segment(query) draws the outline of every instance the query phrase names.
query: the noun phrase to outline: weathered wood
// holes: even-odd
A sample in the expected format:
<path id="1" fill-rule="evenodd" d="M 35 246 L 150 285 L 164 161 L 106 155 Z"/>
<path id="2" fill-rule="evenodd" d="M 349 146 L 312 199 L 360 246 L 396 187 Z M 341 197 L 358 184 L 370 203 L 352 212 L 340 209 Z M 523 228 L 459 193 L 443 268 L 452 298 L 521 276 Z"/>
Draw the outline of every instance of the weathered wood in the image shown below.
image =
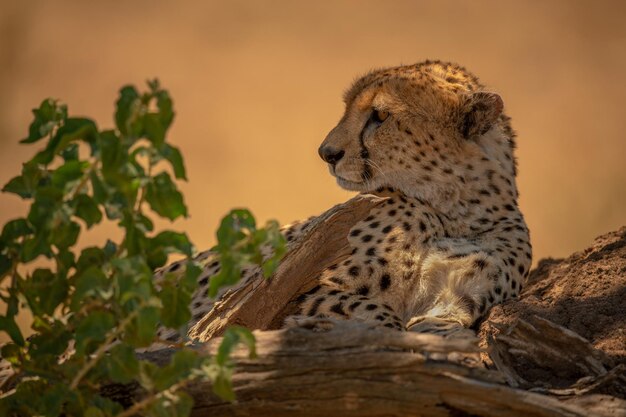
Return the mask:
<path id="1" fill-rule="evenodd" d="M 198 382 L 187 390 L 195 399 L 193 416 L 324 416 L 539 416 L 589 416 L 589 408 L 598 416 L 625 416 L 619 407 L 626 406 L 626 402 L 610 397 L 606 407 L 607 398 L 602 396 L 581 397 L 577 403 L 566 403 L 552 397 L 505 386 L 503 377 L 499 372 L 431 359 L 432 352 L 452 355 L 476 352 L 477 346 L 470 340 L 452 340 L 433 335 L 427 335 L 376 328 L 353 322 L 326 322 L 322 328 L 331 328 L 325 331 L 297 328 L 268 331 L 256 331 L 258 358 L 251 360 L 243 347 L 232 354 L 236 371 L 232 379 L 238 402 L 228 404 L 212 394 L 210 383 Z M 204 353 L 213 354 L 220 338 L 196 347 Z M 161 351 L 148 354 L 152 360 L 165 363 L 171 351 Z"/>
<path id="2" fill-rule="evenodd" d="M 541 317 L 535 316 L 528 321 L 519 319 L 494 337 L 490 337 L 488 343 L 489 357 L 496 367 L 507 379 L 509 385 L 551 394 L 568 396 L 584 394 L 612 384 L 626 384 L 626 366 L 618 365 L 608 370 L 606 364 L 611 362 L 603 352 L 595 348 L 586 340 L 576 333 Z M 515 365 L 521 359 L 552 374 L 577 373 L 583 376 L 568 386 L 555 387 L 545 381 L 527 381 L 515 371 Z M 497 327 L 495 323 L 490 324 Z"/>
<path id="3" fill-rule="evenodd" d="M 193 340 L 206 341 L 222 333 L 227 325 L 237 324 L 252 329 L 268 329 L 281 327 L 283 318 L 296 310 L 292 301 L 295 296 L 304 292 L 313 287 L 321 272 L 333 263 L 339 262 L 349 255 L 349 247 L 347 237 L 349 230 L 360 220 L 368 216 L 371 210 L 384 202 L 385 198 L 369 195 L 358 195 L 347 202 L 334 207 L 315 219 L 307 231 L 290 249 L 272 278 L 267 280 L 254 279 L 237 287 L 236 291 L 228 291 L 211 311 L 190 330 L 189 335 Z"/>

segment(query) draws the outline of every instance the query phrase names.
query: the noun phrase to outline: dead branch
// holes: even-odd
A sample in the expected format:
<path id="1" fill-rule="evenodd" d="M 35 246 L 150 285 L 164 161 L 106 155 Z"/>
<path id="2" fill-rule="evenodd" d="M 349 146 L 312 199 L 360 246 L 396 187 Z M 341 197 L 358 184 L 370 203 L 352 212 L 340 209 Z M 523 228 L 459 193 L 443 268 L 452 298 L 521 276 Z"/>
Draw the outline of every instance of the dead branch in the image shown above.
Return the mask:
<path id="1" fill-rule="evenodd" d="M 194 340 L 207 341 L 223 332 L 228 325 L 238 324 L 253 329 L 275 329 L 281 327 L 284 317 L 295 312 L 297 308 L 292 301 L 298 295 L 314 287 L 316 278 L 329 266 L 346 258 L 349 254 L 347 235 L 352 226 L 367 216 L 372 209 L 383 203 L 386 199 L 371 195 L 358 195 L 345 203 L 337 205 L 315 219 L 305 235 L 296 241 L 284 258 L 274 276 L 267 280 L 252 280 L 233 291 L 229 291 L 214 307 L 212 311 L 201 320 L 190 330 L 189 335 Z"/>

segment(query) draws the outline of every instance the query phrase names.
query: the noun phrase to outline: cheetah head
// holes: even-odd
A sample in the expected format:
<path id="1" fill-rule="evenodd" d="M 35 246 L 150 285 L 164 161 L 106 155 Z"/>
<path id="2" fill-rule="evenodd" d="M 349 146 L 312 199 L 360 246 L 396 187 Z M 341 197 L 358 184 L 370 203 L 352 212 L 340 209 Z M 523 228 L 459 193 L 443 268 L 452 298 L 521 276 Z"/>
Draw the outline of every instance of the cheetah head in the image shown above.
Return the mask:
<path id="1" fill-rule="evenodd" d="M 465 184 L 471 176 L 484 175 L 485 170 L 507 178 L 515 178 L 515 163 L 513 157 L 514 137 L 507 118 L 503 113 L 503 102 L 499 95 L 486 91 L 476 77 L 463 68 L 453 64 L 426 61 L 415 65 L 380 70 L 368 74 L 357 80 L 345 94 L 346 111 L 338 124 L 328 135 L 319 148 L 320 155 L 341 187 L 351 191 L 371 192 L 381 187 L 393 187 L 408 195 L 443 204 L 453 204 L 463 198 L 470 198 Z M 477 166 L 486 167 L 482 172 L 475 172 Z"/>

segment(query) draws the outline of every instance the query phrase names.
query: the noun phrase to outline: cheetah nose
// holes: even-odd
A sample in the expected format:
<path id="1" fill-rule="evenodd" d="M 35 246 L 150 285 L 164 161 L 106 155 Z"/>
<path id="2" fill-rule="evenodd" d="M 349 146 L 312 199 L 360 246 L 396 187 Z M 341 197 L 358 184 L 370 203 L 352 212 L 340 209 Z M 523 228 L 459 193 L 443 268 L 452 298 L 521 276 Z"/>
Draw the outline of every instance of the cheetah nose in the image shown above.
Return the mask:
<path id="1" fill-rule="evenodd" d="M 323 145 L 319 148 L 318 152 L 321 158 L 326 162 L 332 165 L 334 165 L 341 160 L 345 153 L 343 150 L 339 150 L 329 145 Z"/>

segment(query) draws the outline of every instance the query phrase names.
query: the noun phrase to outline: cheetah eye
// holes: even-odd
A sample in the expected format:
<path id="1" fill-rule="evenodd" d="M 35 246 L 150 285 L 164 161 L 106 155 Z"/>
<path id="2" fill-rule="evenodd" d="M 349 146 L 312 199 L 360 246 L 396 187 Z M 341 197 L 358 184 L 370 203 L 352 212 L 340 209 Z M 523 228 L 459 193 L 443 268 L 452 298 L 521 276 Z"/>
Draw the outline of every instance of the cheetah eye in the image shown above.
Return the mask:
<path id="1" fill-rule="evenodd" d="M 382 110 L 374 109 L 374 110 L 371 117 L 373 121 L 379 124 L 382 124 L 389 116 L 389 112 L 384 110 Z"/>

